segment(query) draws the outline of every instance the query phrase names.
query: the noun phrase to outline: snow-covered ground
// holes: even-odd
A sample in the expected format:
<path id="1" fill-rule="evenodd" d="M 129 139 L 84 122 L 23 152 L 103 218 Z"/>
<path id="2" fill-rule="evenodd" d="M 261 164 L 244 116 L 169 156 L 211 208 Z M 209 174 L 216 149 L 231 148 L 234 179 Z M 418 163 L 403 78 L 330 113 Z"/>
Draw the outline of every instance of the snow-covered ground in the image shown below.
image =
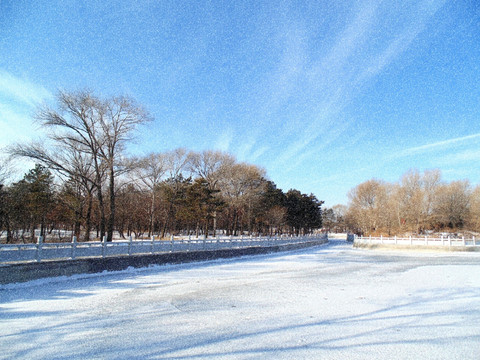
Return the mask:
<path id="1" fill-rule="evenodd" d="M 350 244 L 337 240 L 328 245 L 292 252 L 181 265 L 163 266 L 117 272 L 33 281 L 28 283 L 0 286 L 0 359 L 204 359 L 242 358 L 246 359 L 478 359 L 480 352 L 480 253 L 417 253 L 379 252 L 352 249 Z"/>

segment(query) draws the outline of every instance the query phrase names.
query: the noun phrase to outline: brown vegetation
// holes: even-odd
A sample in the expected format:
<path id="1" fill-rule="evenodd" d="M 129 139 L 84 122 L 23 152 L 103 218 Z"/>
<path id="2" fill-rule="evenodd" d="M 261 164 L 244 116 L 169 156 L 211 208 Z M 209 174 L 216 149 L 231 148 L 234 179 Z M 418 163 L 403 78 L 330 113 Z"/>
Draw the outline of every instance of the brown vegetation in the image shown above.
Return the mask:
<path id="1" fill-rule="evenodd" d="M 57 108 L 40 108 L 35 118 L 49 130 L 49 142 L 16 145 L 8 150 L 13 157 L 33 159 L 39 164 L 20 181 L 6 186 L 4 164 L 0 163 L 0 235 L 4 236 L 7 242 L 33 240 L 39 227 L 41 237 L 58 229 L 68 230 L 66 238 L 76 237 L 88 241 L 91 237 L 112 239 L 115 230 L 121 236 L 157 236 L 162 238 L 169 234 L 179 233 L 215 235 L 220 228 L 228 235 L 248 233 L 306 233 L 321 227 L 321 202 L 313 195 L 302 194 L 297 190 L 290 190 L 286 194 L 267 179 L 266 172 L 257 166 L 237 161 L 232 155 L 216 151 L 192 152 L 182 148 L 162 153 L 155 152 L 143 157 L 129 157 L 124 151 L 136 128 L 150 120 L 148 113 L 132 99 L 125 97 L 102 98 L 89 91 L 71 93 L 60 92 L 57 97 Z"/>
<path id="2" fill-rule="evenodd" d="M 356 233 L 366 235 L 375 234 L 396 235 L 409 233 L 414 234 L 421 234 L 434 231 L 445 231 L 449 232 L 470 230 L 476 232 L 480 231 L 480 185 L 473 189 L 468 180 L 454 181 L 449 183 L 441 180 L 441 174 L 439 170 L 428 170 L 422 173 L 417 170 L 410 170 L 396 183 L 389 183 L 379 180 L 373 179 L 360 184 L 350 191 L 348 195 L 350 202 L 345 216 L 345 220 L 350 230 Z"/>

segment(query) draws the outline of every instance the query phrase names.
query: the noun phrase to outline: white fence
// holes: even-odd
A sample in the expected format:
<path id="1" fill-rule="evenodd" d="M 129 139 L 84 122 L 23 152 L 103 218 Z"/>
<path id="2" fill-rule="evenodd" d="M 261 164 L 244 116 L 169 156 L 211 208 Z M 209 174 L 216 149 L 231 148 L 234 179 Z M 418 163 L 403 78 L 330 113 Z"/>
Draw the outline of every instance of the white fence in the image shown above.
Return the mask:
<path id="1" fill-rule="evenodd" d="M 155 254 L 173 252 L 200 251 L 243 248 L 248 247 L 268 247 L 280 245 L 293 244 L 312 241 L 325 242 L 328 238 L 326 234 L 294 237 L 289 236 L 267 237 L 229 237 L 174 239 L 173 237 L 169 240 L 157 240 L 153 238 L 149 240 L 134 240 L 130 237 L 128 241 L 118 241 L 108 242 L 104 241 L 90 242 L 77 242 L 74 236 L 72 243 L 44 243 L 40 236 L 38 242 L 34 244 L 0 244 L 0 264 L 20 262 L 52 260 L 97 257 L 126 256 L 144 254 Z"/>
<path id="2" fill-rule="evenodd" d="M 480 239 L 470 238 L 472 239 L 446 237 L 434 238 L 426 237 L 382 237 L 384 236 L 376 237 L 370 237 L 355 237 L 354 243 L 369 244 L 387 244 L 400 245 L 423 246 L 457 247 L 480 247 Z"/>

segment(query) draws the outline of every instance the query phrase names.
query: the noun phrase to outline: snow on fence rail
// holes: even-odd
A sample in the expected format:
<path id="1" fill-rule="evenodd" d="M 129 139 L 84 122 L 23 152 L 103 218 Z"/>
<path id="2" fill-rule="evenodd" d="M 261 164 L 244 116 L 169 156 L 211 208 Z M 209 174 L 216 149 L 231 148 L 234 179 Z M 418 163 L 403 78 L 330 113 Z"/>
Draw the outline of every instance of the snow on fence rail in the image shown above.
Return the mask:
<path id="1" fill-rule="evenodd" d="M 428 236 L 422 237 L 396 237 L 398 236 L 390 237 L 373 237 L 371 236 L 367 237 L 363 237 L 355 237 L 354 243 L 371 244 L 384 244 L 422 246 L 434 246 L 453 247 L 457 246 L 466 247 L 480 247 L 480 239 L 475 239 L 475 237 L 469 239 L 465 239 L 465 237 L 459 238 L 444 237 L 436 238 L 429 238 Z"/>
<path id="2" fill-rule="evenodd" d="M 235 237 L 174 239 L 172 235 L 171 240 L 155 240 L 153 236 L 150 240 L 133 240 L 131 236 L 128 241 L 119 241 L 107 242 L 105 238 L 101 241 L 93 242 L 78 242 L 74 236 L 71 243 L 45 243 L 39 236 L 37 243 L 27 244 L 0 244 L 0 264 L 31 261 L 40 262 L 46 260 L 70 259 L 96 257 L 127 256 L 143 254 L 155 254 L 171 252 L 200 251 L 254 247 L 267 247 L 313 241 L 326 241 L 328 238 L 326 234 L 321 235 L 291 236 L 263 237 Z"/>

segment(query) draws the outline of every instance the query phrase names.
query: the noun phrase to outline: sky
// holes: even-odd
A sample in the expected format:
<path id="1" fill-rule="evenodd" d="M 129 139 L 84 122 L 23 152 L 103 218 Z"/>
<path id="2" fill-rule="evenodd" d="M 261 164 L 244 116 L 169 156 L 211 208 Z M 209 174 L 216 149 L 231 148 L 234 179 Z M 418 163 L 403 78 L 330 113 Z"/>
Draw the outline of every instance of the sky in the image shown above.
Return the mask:
<path id="1" fill-rule="evenodd" d="M 195 151 L 215 149 L 235 155 L 238 160 L 264 167 L 269 178 L 285 191 L 294 188 L 304 193 L 313 193 L 328 206 L 348 202 L 347 192 L 360 183 L 373 178 L 394 182 L 410 169 L 440 169 L 445 181 L 469 179 L 473 187 L 480 182 L 480 4 L 477 0 L 335 1 L 139 1 L 0 0 L 0 147 L 46 137 L 31 118 L 40 103 L 53 103 L 58 90 L 73 91 L 88 88 L 103 96 L 127 94 L 139 102 L 154 116 L 154 121 L 138 130 L 136 141 L 127 150 L 136 155 L 167 151 L 182 147 Z"/>

